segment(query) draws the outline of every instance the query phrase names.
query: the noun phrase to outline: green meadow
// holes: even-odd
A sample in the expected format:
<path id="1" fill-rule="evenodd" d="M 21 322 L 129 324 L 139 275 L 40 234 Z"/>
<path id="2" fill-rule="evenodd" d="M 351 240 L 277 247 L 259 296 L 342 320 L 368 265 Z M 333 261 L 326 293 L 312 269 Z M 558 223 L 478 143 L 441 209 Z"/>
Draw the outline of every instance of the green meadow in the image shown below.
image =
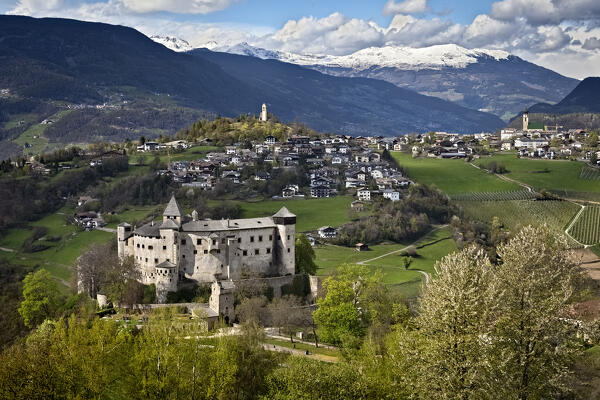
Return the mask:
<path id="1" fill-rule="evenodd" d="M 409 177 L 418 182 L 429 185 L 434 185 L 443 191 L 448 194 L 470 193 L 477 192 L 505 192 L 523 189 L 516 184 L 502 180 L 496 176 L 474 167 L 464 160 L 458 159 L 413 158 L 411 154 L 398 152 L 391 152 L 392 155 L 408 172 Z"/>
<path id="2" fill-rule="evenodd" d="M 274 214 L 284 206 L 297 216 L 296 232 L 303 232 L 313 231 L 323 226 L 327 225 L 336 227 L 350 221 L 349 213 L 350 205 L 354 198 L 347 196 L 340 196 L 329 198 L 305 199 L 266 200 L 255 202 L 238 202 L 242 208 L 242 218 L 248 218 L 269 216 Z"/>
<path id="3" fill-rule="evenodd" d="M 486 162 L 495 161 L 503 164 L 509 172 L 506 176 L 531 186 L 537 190 L 545 189 L 560 192 L 560 191 L 575 192 L 600 192 L 600 181 L 584 179 L 580 177 L 581 172 L 585 165 L 584 163 L 575 161 L 518 158 L 513 152 L 509 154 L 498 154 L 491 157 L 481 159 L 482 162 Z"/>
<path id="4" fill-rule="evenodd" d="M 193 146 L 181 152 L 170 151 L 170 158 L 166 151 L 160 153 L 159 156 L 161 163 L 167 163 L 169 160 L 174 161 L 189 161 L 204 158 L 209 152 L 223 151 L 222 147 L 212 146 Z M 143 159 L 145 164 L 151 162 L 155 157 L 156 153 L 139 153 L 134 155 L 130 156 L 130 163 L 136 163 L 137 165 L 139 159 Z"/>
<path id="5" fill-rule="evenodd" d="M 419 270 L 432 276 L 435 274 L 434 267 L 435 263 L 445 256 L 453 252 L 457 249 L 449 228 L 443 228 L 427 235 L 414 243 L 418 255 L 414 257 L 408 269 L 404 269 L 403 262 L 402 250 L 411 244 L 383 244 L 371 246 L 369 251 L 359 252 L 352 248 L 330 245 L 324 245 L 315 248 L 317 269 L 317 275 L 326 276 L 334 272 L 337 267 L 344 264 L 355 264 L 361 262 L 374 271 L 381 271 L 383 275 L 383 282 L 401 293 L 408 298 L 416 297 L 420 291 L 421 285 L 424 281 L 424 275 Z"/>

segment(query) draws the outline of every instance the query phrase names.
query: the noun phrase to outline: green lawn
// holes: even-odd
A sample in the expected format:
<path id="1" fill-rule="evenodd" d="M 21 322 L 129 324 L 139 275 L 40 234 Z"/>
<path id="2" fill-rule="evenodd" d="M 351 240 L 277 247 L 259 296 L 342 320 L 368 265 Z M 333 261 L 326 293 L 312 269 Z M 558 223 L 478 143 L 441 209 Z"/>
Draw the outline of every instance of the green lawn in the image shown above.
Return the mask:
<path id="1" fill-rule="evenodd" d="M 132 223 L 133 222 L 142 220 L 149 216 L 153 215 L 157 217 L 161 216 L 164 211 L 164 206 L 133 206 L 129 207 L 125 210 L 113 216 L 108 216 L 104 218 L 108 221 L 110 219 L 115 219 L 115 221 L 107 223 L 107 227 L 115 229 L 119 223 L 124 222 Z"/>
<path id="2" fill-rule="evenodd" d="M 35 266 L 36 265 L 45 268 L 63 284 L 68 282 L 71 276 L 73 265 L 79 256 L 90 246 L 95 243 L 105 243 L 115 238 L 115 234 L 98 230 L 88 231 L 79 231 L 75 225 L 66 224 L 63 214 L 72 214 L 72 209 L 64 208 L 59 211 L 30 224 L 31 227 L 38 226 L 45 226 L 48 230 L 46 236 L 40 239 L 38 243 L 50 246 L 46 250 L 30 253 L 25 253 L 20 251 L 23 241 L 33 233 L 31 228 L 10 229 L 0 240 L 0 247 L 14 250 L 14 252 L 1 252 L 2 256 L 15 263 Z M 45 240 L 52 237 L 59 240 Z"/>
<path id="3" fill-rule="evenodd" d="M 179 153 L 171 152 L 170 157 L 171 161 L 180 161 L 185 160 L 190 161 L 204 158 L 207 153 L 212 152 L 223 151 L 222 147 L 212 146 L 194 146 Z M 130 156 L 130 163 L 137 163 L 140 157 L 144 157 L 144 163 L 146 164 L 153 160 L 155 156 L 155 153 L 138 153 Z M 169 159 L 169 155 L 162 151 L 159 156 L 162 163 L 167 163 Z"/>
<path id="4" fill-rule="evenodd" d="M 495 161 L 503 164 L 507 168 L 509 172 L 506 176 L 531 186 L 538 190 L 545 189 L 557 191 L 578 192 L 600 192 L 600 181 L 594 180 L 589 180 L 580 178 L 581 171 L 586 165 L 581 162 L 561 160 L 537 160 L 533 159 L 519 158 L 514 154 L 497 154 L 490 158 L 481 159 L 485 162 Z"/>
<path id="5" fill-rule="evenodd" d="M 336 227 L 341 225 L 349 221 L 348 212 L 350 205 L 354 198 L 347 196 L 339 196 L 330 198 L 308 199 L 278 200 L 267 200 L 256 202 L 238 202 L 242 208 L 242 218 L 249 218 L 269 216 L 274 214 L 284 206 L 297 216 L 296 232 L 302 232 L 313 231 L 323 226 L 328 225 Z"/>
<path id="6" fill-rule="evenodd" d="M 334 357 L 339 357 L 341 354 L 339 350 L 335 349 L 325 348 L 321 347 L 317 348 L 313 345 L 302 343 L 296 341 L 293 345 L 290 340 L 283 340 L 271 338 L 266 338 L 262 341 L 267 344 L 275 345 L 292 349 L 300 350 L 304 351 L 308 350 L 312 354 L 319 354 Z"/>
<path id="7" fill-rule="evenodd" d="M 398 152 L 392 152 L 393 157 L 397 160 L 400 165 L 407 169 L 409 176 L 417 182 L 429 185 L 433 184 L 446 193 L 451 194 L 481 192 L 503 192 L 521 190 L 520 186 L 503 180 L 493 175 L 469 165 L 465 160 L 451 159 L 423 158 L 413 158 L 410 154 Z"/>
<path id="8" fill-rule="evenodd" d="M 383 282 L 391 286 L 408 298 L 416 297 L 419 293 L 424 277 L 418 270 L 426 271 L 430 275 L 434 274 L 434 264 L 446 255 L 456 250 L 456 245 L 448 228 L 444 228 L 424 237 L 415 244 L 418 256 L 414 258 L 407 271 L 403 266 L 402 257 L 399 252 L 366 263 L 365 265 L 374 270 L 380 270 L 383 274 Z M 390 252 L 402 249 L 408 245 L 404 244 L 381 244 L 383 245 L 370 246 L 371 250 L 366 252 L 358 252 L 352 248 L 328 245 L 315 248 L 316 262 L 319 267 L 317 274 L 324 276 L 331 274 L 339 266 L 346 263 L 350 264 L 372 259 Z"/>

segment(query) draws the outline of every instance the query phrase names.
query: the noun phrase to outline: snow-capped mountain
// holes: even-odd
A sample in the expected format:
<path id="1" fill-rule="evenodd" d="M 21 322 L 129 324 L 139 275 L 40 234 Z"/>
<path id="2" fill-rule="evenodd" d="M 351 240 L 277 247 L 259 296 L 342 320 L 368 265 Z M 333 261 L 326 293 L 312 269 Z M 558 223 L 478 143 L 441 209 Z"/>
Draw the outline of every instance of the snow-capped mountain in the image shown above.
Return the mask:
<path id="1" fill-rule="evenodd" d="M 150 36 L 150 40 L 151 39 L 156 42 L 161 44 L 170 49 L 177 52 L 184 52 L 188 51 L 193 50 L 193 46 L 192 46 L 185 40 L 179 38 L 166 36 Z"/>
<path id="2" fill-rule="evenodd" d="M 403 88 L 411 89 L 420 93 L 452 101 L 469 108 L 496 114 L 506 121 L 530 105 L 541 102 L 554 103 L 559 101 L 578 84 L 577 80 L 568 78 L 503 51 L 482 49 L 469 49 L 453 44 L 439 45 L 422 48 L 415 48 L 395 46 L 371 47 L 344 56 L 294 54 L 288 52 L 267 50 L 244 43 L 231 46 L 217 46 L 212 50 L 275 60 L 301 65 L 330 75 L 352 77 L 366 77 L 384 80 Z"/>
<path id="3" fill-rule="evenodd" d="M 447 68 L 464 68 L 470 64 L 477 63 L 480 58 L 491 58 L 495 60 L 506 60 L 511 55 L 505 51 L 480 49 L 467 49 L 453 44 L 439 45 L 423 48 L 416 48 L 395 46 L 373 47 L 363 49 L 349 55 L 340 56 L 322 55 L 305 55 L 279 51 L 274 51 L 252 46 L 247 43 L 241 43 L 231 46 L 224 46 L 216 47 L 212 50 L 269 59 L 275 59 L 299 65 L 312 66 L 319 66 L 331 68 L 348 68 L 359 71 L 371 68 L 375 66 L 382 68 L 395 68 L 405 70 L 438 69 Z"/>

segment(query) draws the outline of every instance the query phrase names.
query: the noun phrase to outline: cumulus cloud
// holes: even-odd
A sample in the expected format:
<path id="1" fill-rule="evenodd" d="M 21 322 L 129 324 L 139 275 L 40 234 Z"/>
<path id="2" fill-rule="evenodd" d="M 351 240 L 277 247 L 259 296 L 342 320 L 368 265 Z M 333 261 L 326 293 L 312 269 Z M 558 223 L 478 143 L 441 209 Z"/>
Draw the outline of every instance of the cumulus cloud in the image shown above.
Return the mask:
<path id="1" fill-rule="evenodd" d="M 586 39 L 582 46 L 583 49 L 590 50 L 596 50 L 600 49 L 600 39 L 596 37 L 591 37 Z"/>
<path id="2" fill-rule="evenodd" d="M 427 0 L 407 0 L 396 2 L 393 0 L 388 0 L 385 5 L 383 10 L 384 14 L 388 15 L 401 14 L 416 14 L 425 13 L 430 11 L 427 5 Z"/>
<path id="3" fill-rule="evenodd" d="M 531 25 L 543 25 L 558 24 L 565 21 L 577 21 L 596 20 L 600 19 L 600 1 L 596 0 L 502 0 L 492 4 L 491 17 L 502 20 L 515 20 L 521 18 L 525 18 Z"/>
<path id="4" fill-rule="evenodd" d="M 306 17 L 286 22 L 282 28 L 273 34 L 261 39 L 260 44 L 264 47 L 293 52 L 305 53 L 338 55 L 350 53 L 366 47 L 380 45 L 383 41 L 383 29 L 372 22 L 354 18 L 350 19 L 337 12 L 323 18 Z"/>
<path id="5" fill-rule="evenodd" d="M 160 11 L 164 11 L 176 13 L 193 14 L 205 14 L 225 9 L 238 0 L 123 0 L 124 5 L 132 11 L 142 13 L 147 13 Z"/>

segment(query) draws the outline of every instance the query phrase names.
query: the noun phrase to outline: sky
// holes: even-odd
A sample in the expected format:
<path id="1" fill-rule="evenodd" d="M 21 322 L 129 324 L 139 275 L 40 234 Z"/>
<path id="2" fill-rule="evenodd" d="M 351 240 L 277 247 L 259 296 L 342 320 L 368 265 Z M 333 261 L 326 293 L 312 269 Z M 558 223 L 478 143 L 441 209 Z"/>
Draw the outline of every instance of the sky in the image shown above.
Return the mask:
<path id="1" fill-rule="evenodd" d="M 392 45 L 418 48 L 441 44 L 456 44 L 468 48 L 480 48 L 504 50 L 567 76 L 582 79 L 588 76 L 600 76 L 600 0 L 300 0 L 0 0 L 0 13 L 44 17 L 60 17 L 132 26 L 147 35 L 173 36 L 186 40 L 194 47 L 221 45 L 225 46 L 243 42 L 262 48 L 308 54 L 345 55 L 365 48 Z"/>

